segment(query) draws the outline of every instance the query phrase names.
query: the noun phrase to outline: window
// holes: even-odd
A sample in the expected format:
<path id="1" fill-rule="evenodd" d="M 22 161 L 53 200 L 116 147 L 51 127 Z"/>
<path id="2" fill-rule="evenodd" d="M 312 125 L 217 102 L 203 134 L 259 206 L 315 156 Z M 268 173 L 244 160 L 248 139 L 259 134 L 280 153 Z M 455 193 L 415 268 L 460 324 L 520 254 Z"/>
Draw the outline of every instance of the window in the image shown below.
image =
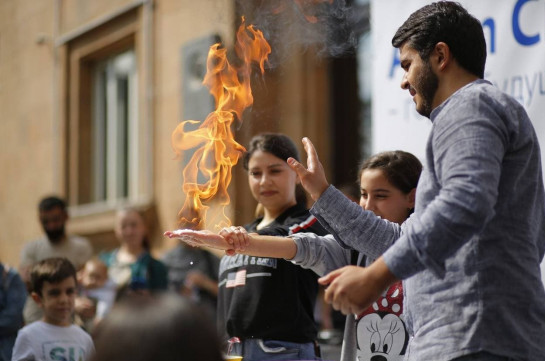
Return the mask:
<path id="1" fill-rule="evenodd" d="M 144 26 L 140 26 L 139 12 L 133 9 L 114 17 L 106 16 L 104 22 L 91 29 L 84 27 L 85 33 L 76 32 L 75 38 L 66 43 L 66 59 L 64 63 L 67 75 L 65 92 L 66 96 L 66 173 L 65 184 L 72 215 L 83 220 L 88 215 L 104 216 L 103 226 L 110 224 L 107 214 L 122 205 L 147 206 L 151 203 L 152 185 L 152 128 L 149 102 L 143 101 L 143 96 L 150 86 L 150 46 L 142 42 Z"/>
<path id="2" fill-rule="evenodd" d="M 91 152 L 92 174 L 92 186 L 90 202 L 111 202 L 137 196 L 138 184 L 138 169 L 139 147 L 136 85 L 136 65 L 134 50 L 130 50 L 96 63 L 93 73 L 92 118 L 92 143 Z"/>

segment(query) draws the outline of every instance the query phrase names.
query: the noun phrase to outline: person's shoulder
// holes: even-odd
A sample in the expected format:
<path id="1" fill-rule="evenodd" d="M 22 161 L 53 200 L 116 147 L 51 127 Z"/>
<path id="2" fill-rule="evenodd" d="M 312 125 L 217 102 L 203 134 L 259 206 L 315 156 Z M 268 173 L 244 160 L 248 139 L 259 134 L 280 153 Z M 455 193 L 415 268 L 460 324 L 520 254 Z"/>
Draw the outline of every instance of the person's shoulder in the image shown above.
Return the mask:
<path id="1" fill-rule="evenodd" d="M 9 285 L 9 288 L 14 290 L 14 292 L 17 288 L 21 288 L 26 289 L 26 286 L 25 286 L 19 273 L 15 268 L 7 266 L 5 266 L 3 272 L 2 279 L 4 283 L 5 284 Z"/>
<path id="2" fill-rule="evenodd" d="M 44 334 L 43 330 L 47 327 L 47 323 L 41 320 L 39 320 L 27 324 L 21 328 L 18 332 L 18 337 L 19 335 L 23 336 L 27 335 L 32 334 L 36 332 L 39 334 Z"/>
<path id="3" fill-rule="evenodd" d="M 289 233 L 291 234 L 303 232 L 312 233 L 322 236 L 329 234 L 329 233 L 321 224 L 316 217 L 309 213 L 307 217 L 303 218 L 299 223 L 290 226 Z"/>
<path id="4" fill-rule="evenodd" d="M 308 209 L 303 205 L 297 204 L 286 210 L 270 224 L 256 232 L 264 235 L 287 236 L 290 234 L 304 230 L 306 232 L 313 232 L 313 230 L 308 228 L 317 221 L 310 213 Z M 292 229 L 298 229 L 293 233 Z M 247 230 L 251 231 L 248 227 Z"/>
<path id="5" fill-rule="evenodd" d="M 38 238 L 35 238 L 26 242 L 23 247 L 23 253 L 26 252 L 31 252 L 43 247 L 48 246 L 49 242 L 46 236 L 42 236 Z"/>
<path id="6" fill-rule="evenodd" d="M 311 214 L 309 210 L 303 206 L 293 207 L 292 211 L 283 224 L 289 225 L 289 234 L 297 233 L 302 232 L 307 232 L 314 233 L 320 235 L 324 235 L 328 234 L 328 233 L 319 222 L 317 218 Z"/>
<path id="7" fill-rule="evenodd" d="M 257 226 L 261 221 L 264 218 L 262 217 L 258 217 L 251 222 L 242 226 L 249 232 L 254 232 L 257 230 Z"/>
<path id="8" fill-rule="evenodd" d="M 87 338 L 91 339 L 91 337 L 88 332 L 87 332 L 84 330 L 79 326 L 73 323 L 71 325 L 67 327 L 67 330 L 76 334 L 78 334 L 77 335 L 87 339 Z"/>
<path id="9" fill-rule="evenodd" d="M 184 254 L 189 252 L 191 250 L 189 249 L 185 249 L 183 245 L 179 244 L 177 245 L 171 249 L 166 251 L 159 259 L 166 264 L 176 262 L 179 258 L 183 257 Z"/>
<path id="10" fill-rule="evenodd" d="M 296 204 L 285 211 L 275 220 L 280 223 L 285 225 L 289 225 L 298 222 L 307 218 L 310 214 L 309 210 L 305 206 L 300 204 Z"/>
<path id="11" fill-rule="evenodd" d="M 69 235 L 68 238 L 70 241 L 72 243 L 77 246 L 84 247 L 91 247 L 91 242 L 85 237 L 84 237 L 77 235 Z"/>
<path id="12" fill-rule="evenodd" d="M 115 261 L 115 256 L 117 252 L 118 249 L 113 249 L 115 250 L 107 251 L 102 251 L 98 254 L 98 258 L 103 262 L 105 263 L 107 267 L 110 267 Z"/>
<path id="13" fill-rule="evenodd" d="M 42 238 L 35 239 L 26 243 L 21 251 L 20 255 L 20 259 L 19 268 L 30 267 L 35 263 L 43 259 L 43 255 L 48 253 L 51 248 L 51 246 L 48 240 L 45 236 L 40 237 Z"/>
<path id="14" fill-rule="evenodd" d="M 164 262 L 150 255 L 151 256 L 150 263 L 151 263 L 150 266 L 160 269 L 164 269 L 166 272 L 167 268 Z"/>
<path id="15" fill-rule="evenodd" d="M 0 279 L 4 280 L 5 279 L 9 279 L 20 278 L 18 271 L 13 267 L 10 266 L 6 264 L 2 264 L 0 261 Z"/>
<path id="16" fill-rule="evenodd" d="M 158 270 L 167 270 L 167 268 L 164 262 L 156 258 L 155 257 L 151 252 L 147 251 L 142 255 L 140 257 L 138 261 L 148 265 L 147 266 L 147 267 Z"/>
<path id="17" fill-rule="evenodd" d="M 522 120 L 529 120 L 528 114 L 521 103 L 512 96 L 503 91 L 489 81 L 483 79 L 479 79 L 468 86 L 464 96 L 460 98 L 456 104 L 459 109 L 466 109 L 469 121 L 479 115 L 498 125 L 513 124 L 510 126 L 518 127 L 518 123 Z"/>
<path id="18" fill-rule="evenodd" d="M 522 105 L 514 98 L 500 89 L 489 81 L 484 79 L 478 79 L 459 90 L 455 95 L 458 94 L 454 98 L 462 102 L 473 102 L 480 106 L 484 103 L 494 107 L 503 108 L 507 104 L 522 108 Z"/>

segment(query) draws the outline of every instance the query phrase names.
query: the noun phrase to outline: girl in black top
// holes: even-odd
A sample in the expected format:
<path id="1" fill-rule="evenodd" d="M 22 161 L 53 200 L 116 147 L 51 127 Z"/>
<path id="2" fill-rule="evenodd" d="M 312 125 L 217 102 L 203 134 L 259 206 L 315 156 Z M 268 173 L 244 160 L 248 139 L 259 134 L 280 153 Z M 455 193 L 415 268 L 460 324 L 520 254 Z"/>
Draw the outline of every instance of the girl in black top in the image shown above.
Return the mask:
<path id="1" fill-rule="evenodd" d="M 218 317 L 220 329 L 225 330 L 227 338 L 238 337 L 242 343 L 234 344 L 233 354 L 243 355 L 244 361 L 263 360 L 277 360 L 316 359 L 315 344 L 317 330 L 313 315 L 318 290 L 317 277 L 312 271 L 304 269 L 283 259 L 255 257 L 238 254 L 231 256 L 225 256 L 221 259 L 219 276 Z M 243 159 L 243 164 L 248 173 L 248 179 L 251 191 L 263 213 L 252 222 L 244 227 L 250 232 L 256 232 L 260 234 L 284 236 L 298 232 L 311 232 L 323 235 L 327 233 L 307 210 L 305 194 L 299 184 L 299 180 L 295 172 L 285 163 L 288 157 L 300 158 L 295 144 L 286 135 L 266 133 L 256 136 L 251 140 L 249 148 Z"/>

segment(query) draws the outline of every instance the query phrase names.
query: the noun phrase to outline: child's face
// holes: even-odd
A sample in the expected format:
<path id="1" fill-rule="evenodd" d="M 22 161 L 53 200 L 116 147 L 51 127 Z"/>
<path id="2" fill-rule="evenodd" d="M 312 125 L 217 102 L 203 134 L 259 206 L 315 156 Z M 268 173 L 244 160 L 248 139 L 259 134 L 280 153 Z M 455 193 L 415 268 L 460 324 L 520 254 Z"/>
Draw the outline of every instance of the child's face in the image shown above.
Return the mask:
<path id="1" fill-rule="evenodd" d="M 93 262 L 87 262 L 84 268 L 81 276 L 80 283 L 85 289 L 95 289 L 103 286 L 106 281 L 108 276 L 108 272 L 107 268 L 104 264 Z"/>
<path id="2" fill-rule="evenodd" d="M 146 234 L 146 227 L 144 221 L 140 215 L 134 211 L 130 210 L 128 211 L 122 211 L 118 214 L 117 218 L 117 222 L 115 230 L 117 236 L 121 242 L 129 246 L 139 247 L 143 245 L 143 241 Z"/>
<path id="3" fill-rule="evenodd" d="M 72 322 L 72 314 L 74 310 L 76 291 L 76 282 L 74 277 L 69 277 L 57 283 L 52 283 L 45 281 L 42 288 L 42 292 L 41 296 L 36 293 L 32 293 L 33 298 L 43 310 L 44 314 L 44 321 L 51 324 L 59 326 L 69 326 Z"/>
<path id="4" fill-rule="evenodd" d="M 362 172 L 360 182 L 361 191 L 360 206 L 366 210 L 369 210 L 384 219 L 400 224 L 404 222 L 409 214 L 409 209 L 414 208 L 414 198 L 415 190 L 413 189 L 409 194 L 405 194 L 399 189 L 393 186 L 385 177 L 382 170 L 378 169 L 367 169 Z"/>
<path id="5" fill-rule="evenodd" d="M 248 178 L 249 184 L 252 194 L 257 201 L 262 204 L 264 208 L 270 212 L 281 212 L 291 206 L 296 204 L 295 189 L 298 181 L 296 173 L 289 167 L 285 160 L 279 158 L 270 153 L 258 150 L 252 154 L 248 164 Z"/>

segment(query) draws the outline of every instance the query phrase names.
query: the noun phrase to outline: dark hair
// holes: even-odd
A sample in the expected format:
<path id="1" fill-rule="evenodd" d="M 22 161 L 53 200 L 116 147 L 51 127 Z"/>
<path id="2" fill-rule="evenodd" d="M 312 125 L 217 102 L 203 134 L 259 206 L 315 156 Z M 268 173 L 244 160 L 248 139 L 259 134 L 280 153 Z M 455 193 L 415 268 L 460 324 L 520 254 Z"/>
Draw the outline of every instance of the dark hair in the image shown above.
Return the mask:
<path id="1" fill-rule="evenodd" d="M 353 201 L 358 202 L 361 195 L 360 187 L 359 182 L 359 178 L 357 182 L 347 182 L 342 184 L 337 187 L 340 191 Z M 361 179 L 361 175 L 360 173 L 360 177 Z"/>
<path id="2" fill-rule="evenodd" d="M 290 157 L 300 161 L 299 152 L 294 142 L 286 135 L 279 133 L 262 133 L 253 137 L 250 141 L 249 146 L 243 157 L 243 168 L 248 171 L 248 166 L 251 156 L 257 151 L 261 151 L 269 153 L 285 161 Z M 296 199 L 297 203 L 306 205 L 307 200 L 305 191 L 303 189 L 299 184 L 296 188 Z"/>
<path id="3" fill-rule="evenodd" d="M 248 170 L 249 161 L 254 152 L 260 150 L 269 153 L 285 161 L 290 157 L 294 158 L 298 161 L 300 161 L 299 153 L 297 148 L 293 141 L 286 135 L 278 133 L 263 133 L 253 137 L 250 141 L 249 146 L 243 157 L 243 165 L 245 170 Z"/>
<path id="4" fill-rule="evenodd" d="M 223 361 L 220 341 L 212 319 L 205 309 L 178 295 L 165 293 L 149 296 L 137 295 L 121 300 L 100 323 L 94 331 L 93 336 L 96 351 L 91 360 L 98 361 L 141 361 L 156 360 L 167 361 L 188 360 L 211 361 Z"/>
<path id="5" fill-rule="evenodd" d="M 58 283 L 70 277 L 74 278 L 75 282 L 77 282 L 76 275 L 76 271 L 74 266 L 68 259 L 59 257 L 45 259 L 39 262 L 32 267 L 30 275 L 31 291 L 36 293 L 41 296 L 44 282 L 54 283 Z"/>
<path id="6" fill-rule="evenodd" d="M 48 211 L 57 207 L 63 210 L 64 212 L 66 209 L 66 202 L 62 199 L 56 196 L 49 196 L 44 198 L 39 202 L 39 203 L 38 207 L 39 211 Z"/>
<path id="7" fill-rule="evenodd" d="M 424 61 L 428 61 L 430 55 L 437 43 L 443 42 L 448 45 L 453 55 L 462 68 L 483 79 L 487 53 L 486 48 L 486 43 L 481 23 L 458 3 L 449 1 L 441 1 L 427 5 L 412 13 L 409 17 L 397 31 L 392 40 L 392 45 L 398 49 L 406 43 L 412 48 L 416 50 Z"/>
<path id="8" fill-rule="evenodd" d="M 361 165 L 359 174 L 360 178 L 364 170 L 369 169 L 381 169 L 388 182 L 406 194 L 416 187 L 422 170 L 422 163 L 413 154 L 403 151 L 397 150 L 378 153 L 366 159 Z"/>

